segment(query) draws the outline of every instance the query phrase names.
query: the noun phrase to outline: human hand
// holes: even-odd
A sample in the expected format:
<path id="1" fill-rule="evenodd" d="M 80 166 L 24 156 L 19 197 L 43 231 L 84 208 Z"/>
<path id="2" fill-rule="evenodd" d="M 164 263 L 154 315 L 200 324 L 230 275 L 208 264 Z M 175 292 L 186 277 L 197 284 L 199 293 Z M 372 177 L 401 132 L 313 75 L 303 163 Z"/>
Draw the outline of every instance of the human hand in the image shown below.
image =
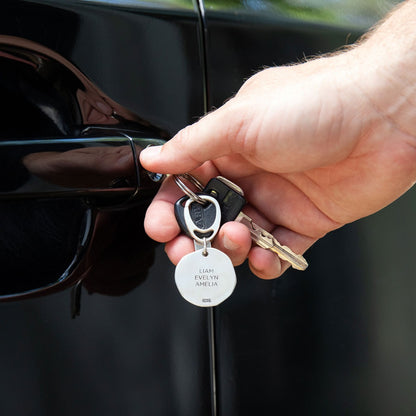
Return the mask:
<path id="1" fill-rule="evenodd" d="M 343 225 L 375 212 L 392 202 L 413 185 L 416 177 L 416 130 L 414 126 L 416 95 L 406 69 L 416 61 L 414 56 L 404 55 L 392 50 L 389 62 L 385 61 L 386 45 L 378 46 L 377 32 L 365 42 L 350 51 L 295 66 L 268 69 L 257 74 L 244 84 L 237 95 L 220 108 L 180 132 L 164 146 L 147 149 L 141 153 L 141 163 L 147 170 L 163 173 L 191 172 L 205 183 L 210 177 L 220 174 L 235 182 L 244 189 L 249 205 L 245 211 L 260 225 L 295 252 L 302 253 L 325 234 Z M 172 180 L 166 180 L 149 208 L 144 227 L 151 238 L 166 243 L 166 252 L 175 265 L 182 256 L 194 249 L 191 240 L 181 235 L 173 214 L 173 204 L 181 194 Z M 278 277 L 288 266 L 272 253 L 258 247 L 252 247 L 248 231 L 241 223 L 227 223 L 222 227 L 214 245 L 228 254 L 236 266 L 248 257 L 251 270 L 261 278 Z"/>

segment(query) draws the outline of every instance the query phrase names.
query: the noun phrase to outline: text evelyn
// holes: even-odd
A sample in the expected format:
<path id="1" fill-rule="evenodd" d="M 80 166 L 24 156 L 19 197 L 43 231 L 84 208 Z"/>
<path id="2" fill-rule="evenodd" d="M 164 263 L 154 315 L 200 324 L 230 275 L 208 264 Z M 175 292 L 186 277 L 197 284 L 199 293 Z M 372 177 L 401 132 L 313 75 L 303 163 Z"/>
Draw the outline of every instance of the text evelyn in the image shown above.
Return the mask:
<path id="1" fill-rule="evenodd" d="M 199 269 L 199 274 L 195 274 L 194 278 L 195 282 L 195 286 L 202 286 L 209 287 L 218 286 L 219 275 L 215 274 L 214 275 L 215 271 L 214 269 L 206 268 L 202 268 L 204 269 Z"/>

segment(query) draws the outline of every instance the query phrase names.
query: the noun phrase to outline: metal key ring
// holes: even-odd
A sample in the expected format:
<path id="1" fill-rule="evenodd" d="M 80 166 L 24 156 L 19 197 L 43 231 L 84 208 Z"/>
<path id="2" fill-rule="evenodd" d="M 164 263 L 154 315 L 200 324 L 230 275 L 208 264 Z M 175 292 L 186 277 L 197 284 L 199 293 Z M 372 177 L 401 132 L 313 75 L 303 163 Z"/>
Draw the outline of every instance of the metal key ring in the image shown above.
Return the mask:
<path id="1" fill-rule="evenodd" d="M 193 176 L 187 173 L 183 174 L 173 175 L 175 182 L 182 191 L 193 201 L 198 203 L 202 205 L 206 205 L 207 201 L 199 196 L 194 192 L 183 182 L 181 178 L 185 179 L 194 185 L 199 191 L 203 191 L 203 185 Z"/>

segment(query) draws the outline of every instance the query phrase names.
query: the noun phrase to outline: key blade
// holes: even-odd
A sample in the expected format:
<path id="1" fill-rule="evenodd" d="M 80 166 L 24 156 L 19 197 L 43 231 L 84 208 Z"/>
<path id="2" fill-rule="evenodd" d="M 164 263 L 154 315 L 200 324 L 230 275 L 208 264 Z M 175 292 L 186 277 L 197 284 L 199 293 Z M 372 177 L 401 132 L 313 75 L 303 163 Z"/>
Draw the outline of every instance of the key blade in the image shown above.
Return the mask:
<path id="1" fill-rule="evenodd" d="M 265 249 L 272 251 L 282 259 L 289 262 L 293 268 L 304 271 L 308 267 L 308 263 L 303 256 L 295 253 L 288 247 L 280 244 L 275 237 L 254 223 L 252 219 L 242 212 L 236 217 L 236 221 L 240 222 L 249 228 L 253 241 L 259 246 Z"/>
<path id="2" fill-rule="evenodd" d="M 270 250 L 276 253 L 280 257 L 287 261 L 291 264 L 293 268 L 303 271 L 308 267 L 308 263 L 302 255 L 294 253 L 289 247 L 281 245 L 272 235 L 271 237 L 273 244 Z M 267 239 L 270 237 L 262 236 Z"/>

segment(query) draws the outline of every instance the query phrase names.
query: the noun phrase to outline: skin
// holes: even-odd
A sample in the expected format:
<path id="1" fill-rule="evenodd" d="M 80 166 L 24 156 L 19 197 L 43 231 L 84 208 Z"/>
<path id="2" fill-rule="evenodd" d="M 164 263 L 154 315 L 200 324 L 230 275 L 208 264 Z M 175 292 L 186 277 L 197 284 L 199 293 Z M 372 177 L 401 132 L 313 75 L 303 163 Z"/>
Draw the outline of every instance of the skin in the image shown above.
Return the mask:
<path id="1" fill-rule="evenodd" d="M 402 4 L 353 48 L 331 56 L 326 56 L 295 66 L 269 68 L 258 73 L 245 82 L 235 97 L 194 124 L 185 128 L 165 145 L 146 149 L 141 154 L 141 163 L 147 170 L 163 173 L 177 173 L 190 172 L 204 183 L 211 177 L 220 174 L 232 180 L 244 189 L 249 205 L 245 210 L 254 220 L 295 252 L 303 253 L 320 238 L 339 227 L 382 209 L 412 187 L 416 179 L 416 45 L 416 2 L 409 1 Z M 192 241 L 181 234 L 174 217 L 173 204 L 183 194 L 169 177 L 148 209 L 145 222 L 145 230 L 152 239 L 166 243 L 166 252 L 174 264 L 193 249 Z M 228 254 L 236 266 L 247 258 L 254 274 L 263 279 L 278 278 L 289 266 L 271 252 L 252 245 L 248 230 L 241 224 L 231 221 L 222 227 L 213 245 Z"/>

